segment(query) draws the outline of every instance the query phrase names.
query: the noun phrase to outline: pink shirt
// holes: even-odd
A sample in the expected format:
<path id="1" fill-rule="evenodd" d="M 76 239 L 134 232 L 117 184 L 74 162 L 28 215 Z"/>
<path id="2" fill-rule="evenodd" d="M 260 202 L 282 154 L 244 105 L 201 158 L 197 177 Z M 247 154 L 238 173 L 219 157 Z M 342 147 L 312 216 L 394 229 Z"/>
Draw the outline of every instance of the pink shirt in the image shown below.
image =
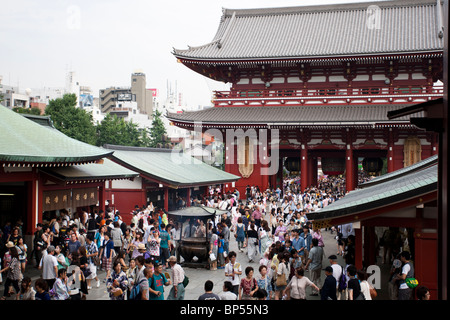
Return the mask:
<path id="1" fill-rule="evenodd" d="M 312 236 L 314 238 L 318 239 L 318 246 L 322 247 L 324 246 L 323 239 L 321 234 L 317 232 L 314 232 Z"/>

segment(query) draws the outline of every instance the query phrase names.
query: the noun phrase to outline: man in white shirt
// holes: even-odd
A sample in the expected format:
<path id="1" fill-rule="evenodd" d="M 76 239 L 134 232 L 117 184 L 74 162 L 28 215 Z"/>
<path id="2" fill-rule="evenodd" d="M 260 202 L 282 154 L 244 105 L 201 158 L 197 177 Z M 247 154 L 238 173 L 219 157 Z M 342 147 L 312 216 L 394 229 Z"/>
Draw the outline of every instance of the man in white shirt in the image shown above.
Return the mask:
<path id="1" fill-rule="evenodd" d="M 232 292 L 233 288 L 233 286 L 231 282 L 229 281 L 225 281 L 223 287 L 223 292 L 219 293 L 219 296 L 221 300 L 237 300 L 237 296 L 236 294 Z"/>
<path id="2" fill-rule="evenodd" d="M 52 288 L 55 281 L 57 277 L 58 271 L 58 261 L 56 257 L 54 255 L 55 251 L 55 247 L 51 245 L 47 248 L 47 255 L 45 255 L 42 259 L 42 278 L 49 284 L 49 288 Z"/>
<path id="3" fill-rule="evenodd" d="M 331 268 L 332 266 L 333 271 L 332 275 L 336 280 L 336 295 L 338 300 L 341 300 L 341 291 L 340 293 L 338 289 L 339 285 L 339 280 L 341 276 L 343 271 L 343 267 L 338 264 L 336 255 L 332 255 L 328 257 L 330 264 Z"/>
<path id="4" fill-rule="evenodd" d="M 177 260 L 175 256 L 170 256 L 168 260 L 170 267 L 173 286 L 170 291 L 167 300 L 184 300 L 185 290 L 183 283 L 185 277 L 185 273 L 183 269 L 177 262 Z"/>
<path id="5" fill-rule="evenodd" d="M 234 292 L 237 296 L 239 292 L 240 279 L 240 275 L 242 275 L 242 268 L 240 264 L 241 263 L 236 262 L 236 254 L 234 251 L 230 251 L 228 255 L 229 259 L 229 264 L 228 262 L 225 266 L 225 271 L 226 281 L 230 281 L 232 285 L 232 292 Z"/>

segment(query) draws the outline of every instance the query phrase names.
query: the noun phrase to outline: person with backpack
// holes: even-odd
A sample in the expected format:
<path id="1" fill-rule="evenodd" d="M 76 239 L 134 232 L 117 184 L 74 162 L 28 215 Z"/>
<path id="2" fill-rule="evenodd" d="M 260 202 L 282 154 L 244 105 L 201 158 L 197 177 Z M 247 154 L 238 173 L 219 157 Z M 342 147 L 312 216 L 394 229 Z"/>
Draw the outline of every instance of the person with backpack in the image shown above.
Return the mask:
<path id="1" fill-rule="evenodd" d="M 406 284 L 406 279 L 414 277 L 414 267 L 410 260 L 412 255 L 407 251 L 403 251 L 400 255 L 400 259 L 402 263 L 401 273 L 396 275 L 396 279 L 399 280 L 398 296 L 398 300 L 411 300 L 413 297 L 413 289 Z"/>
<path id="2" fill-rule="evenodd" d="M 142 270 L 141 277 L 137 279 L 135 283 L 131 286 L 130 292 L 128 296 L 128 300 L 149 300 L 149 282 L 151 278 L 152 278 L 154 273 L 153 271 L 153 267 L 148 266 L 144 266 Z"/>

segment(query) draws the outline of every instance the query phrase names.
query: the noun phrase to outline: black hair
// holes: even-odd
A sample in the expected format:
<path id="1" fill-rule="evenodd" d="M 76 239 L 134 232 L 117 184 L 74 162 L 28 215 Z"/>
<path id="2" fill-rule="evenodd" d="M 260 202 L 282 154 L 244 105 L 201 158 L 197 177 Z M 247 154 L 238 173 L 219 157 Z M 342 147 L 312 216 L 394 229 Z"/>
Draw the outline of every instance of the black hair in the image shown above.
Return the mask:
<path id="1" fill-rule="evenodd" d="M 229 281 L 225 281 L 224 283 L 224 287 L 226 290 L 227 291 L 232 292 L 233 290 L 233 286 L 231 282 Z"/>
<path id="2" fill-rule="evenodd" d="M 60 277 L 63 273 L 67 273 L 67 270 L 64 268 L 62 268 L 58 270 L 58 277 Z"/>
<path id="3" fill-rule="evenodd" d="M 400 253 L 401 257 L 406 258 L 404 259 L 409 260 L 411 259 L 411 255 L 410 252 L 406 251 L 404 251 Z"/>
<path id="4" fill-rule="evenodd" d="M 355 266 L 353 265 L 349 265 L 347 268 L 347 272 L 348 272 L 350 276 L 355 276 L 357 272 L 357 270 Z"/>
<path id="5" fill-rule="evenodd" d="M 213 287 L 214 286 L 212 281 L 211 280 L 207 280 L 204 285 L 205 292 L 206 291 L 212 291 Z"/>
<path id="6" fill-rule="evenodd" d="M 429 289 L 427 287 L 423 286 L 419 286 L 418 288 L 417 286 L 416 293 L 418 300 L 424 300 L 425 297 L 427 292 L 429 292 Z"/>

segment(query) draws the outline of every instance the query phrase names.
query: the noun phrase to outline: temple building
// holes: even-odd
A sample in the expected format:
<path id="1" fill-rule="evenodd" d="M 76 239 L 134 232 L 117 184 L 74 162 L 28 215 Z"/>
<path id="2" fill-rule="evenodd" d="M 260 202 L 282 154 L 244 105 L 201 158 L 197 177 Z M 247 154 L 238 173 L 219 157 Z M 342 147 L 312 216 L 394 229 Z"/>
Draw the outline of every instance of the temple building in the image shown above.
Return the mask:
<path id="1" fill-rule="evenodd" d="M 252 9 L 224 9 L 216 34 L 210 43 L 185 49 L 174 49 L 173 54 L 180 63 L 206 77 L 230 84 L 230 91 L 216 91 L 213 101 L 214 107 L 200 111 L 168 114 L 168 119 L 177 126 L 190 130 L 200 130 L 221 137 L 226 147 L 225 171 L 242 177 L 235 183 L 242 195 L 247 184 L 262 188 L 282 186 L 283 167 L 301 176 L 301 190 L 317 183 L 317 168 L 320 160 L 323 173 L 331 175 L 343 174 L 348 192 L 358 186 L 358 163 L 362 163 L 365 172 L 377 176 L 381 171 L 392 172 L 438 154 L 438 134 L 415 126 L 410 121 L 410 115 L 389 119 L 387 114 L 407 107 L 441 98 L 443 94 L 443 19 L 442 6 L 439 0 L 406 0 L 276 8 Z M 240 129 L 245 133 L 231 135 Z M 279 170 L 272 170 L 274 163 Z"/>
<path id="2" fill-rule="evenodd" d="M 23 230 L 28 247 L 32 247 L 32 236 L 37 224 L 49 220 L 47 216 L 65 208 L 72 215 L 83 210 L 90 212 L 92 208 L 105 209 L 105 198 L 102 198 L 105 181 L 118 180 L 133 180 L 139 174 L 108 160 L 113 151 L 90 145 L 68 137 L 54 128 L 48 116 L 24 116 L 0 105 L 0 206 L 1 210 L 0 219 L 0 225 L 5 225 L 7 221 L 14 225 L 20 219 L 23 223 Z"/>

